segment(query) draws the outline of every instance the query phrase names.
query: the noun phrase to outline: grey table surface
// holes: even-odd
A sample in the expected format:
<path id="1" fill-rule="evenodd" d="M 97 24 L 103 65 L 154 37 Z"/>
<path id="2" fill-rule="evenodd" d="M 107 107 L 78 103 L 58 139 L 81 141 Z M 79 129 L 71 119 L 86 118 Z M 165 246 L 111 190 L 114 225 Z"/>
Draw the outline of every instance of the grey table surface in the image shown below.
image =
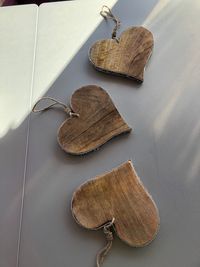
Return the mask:
<path id="1" fill-rule="evenodd" d="M 152 195 L 159 209 L 161 220 L 160 230 L 156 239 L 148 246 L 136 249 L 128 246 L 116 237 L 112 250 L 104 263 L 105 267 L 123 266 L 152 267 L 164 266 L 189 267 L 196 267 L 200 265 L 200 235 L 199 231 L 200 219 L 200 139 L 200 87 L 200 51 L 199 17 L 200 7 L 199 1 L 163 1 L 163 7 L 151 13 L 158 1 L 120 0 L 113 7 L 113 12 L 119 15 L 122 22 L 121 31 L 132 25 L 147 25 L 154 35 L 155 43 L 153 54 L 145 71 L 145 80 L 142 85 L 138 85 L 133 81 L 96 72 L 89 63 L 87 55 L 89 48 L 96 40 L 109 37 L 112 26 L 104 22 L 99 25 L 53 84 L 46 94 L 56 98 L 70 101 L 70 97 L 73 91 L 83 85 L 90 84 L 97 84 L 107 90 L 123 117 L 134 129 L 133 133 L 113 139 L 96 151 L 84 156 L 79 157 L 67 155 L 61 150 L 56 141 L 56 131 L 66 116 L 60 112 L 53 110 L 40 115 L 30 114 L 30 130 L 25 185 L 19 259 L 18 263 L 20 267 L 95 266 L 95 254 L 103 246 L 105 241 L 102 231 L 88 231 L 77 225 L 71 214 L 70 205 L 72 194 L 77 187 L 88 179 L 111 169 L 123 162 L 131 159 L 141 179 Z M 25 150 L 17 145 L 27 121 L 27 119 L 14 131 L 0 142 L 1 176 L 5 170 L 5 166 L 10 159 L 14 164 L 20 157 L 20 150 Z M 2 267 L 12 266 L 8 263 L 9 247 L 1 256 Z M 0 247 L 5 249 L 7 236 L 14 233 L 5 230 L 0 241 Z M 1 186 L 0 203 L 4 203 L 5 196 L 3 186 Z M 148 19 L 149 14 L 157 16 L 152 23 Z M 17 198 L 14 187 L 13 199 Z M 12 164 L 9 172 L 14 171 Z M 7 207 L 15 210 L 15 206 Z M 13 182 L 8 180 L 10 187 Z"/>

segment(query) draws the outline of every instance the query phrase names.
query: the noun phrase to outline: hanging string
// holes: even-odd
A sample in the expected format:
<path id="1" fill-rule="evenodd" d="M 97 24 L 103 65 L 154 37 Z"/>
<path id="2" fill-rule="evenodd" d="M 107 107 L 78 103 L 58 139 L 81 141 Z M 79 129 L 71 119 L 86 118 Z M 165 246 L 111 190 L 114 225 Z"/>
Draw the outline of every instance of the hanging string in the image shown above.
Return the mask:
<path id="1" fill-rule="evenodd" d="M 115 219 L 114 217 L 111 222 L 108 222 L 108 223 L 104 225 L 103 229 L 103 233 L 104 232 L 107 243 L 104 248 L 99 251 L 96 258 L 96 266 L 99 267 L 101 266 L 105 258 L 110 250 L 112 246 L 113 240 L 113 234 L 111 230 L 112 227 L 114 223 Z"/>
<path id="2" fill-rule="evenodd" d="M 111 19 L 113 20 L 115 24 L 114 28 L 112 32 L 112 39 L 115 39 L 118 43 L 119 41 L 117 37 L 116 38 L 117 34 L 117 30 L 118 31 L 120 27 L 120 23 L 121 23 L 119 19 L 115 16 L 113 14 L 111 11 L 111 10 L 108 6 L 104 5 L 101 10 L 100 14 L 103 18 L 104 16 L 104 19 Z"/>
<path id="3" fill-rule="evenodd" d="M 65 112 L 71 117 L 79 117 L 79 114 L 73 112 L 68 106 L 61 102 L 53 98 L 49 97 L 42 97 L 42 98 L 38 100 L 35 104 L 32 109 L 32 112 L 40 112 L 45 111 L 51 108 L 56 105 L 58 105 L 62 106 Z M 50 100 L 54 103 L 48 105 L 48 106 L 45 107 L 40 109 L 36 109 L 36 106 L 42 101 L 44 100 Z"/>

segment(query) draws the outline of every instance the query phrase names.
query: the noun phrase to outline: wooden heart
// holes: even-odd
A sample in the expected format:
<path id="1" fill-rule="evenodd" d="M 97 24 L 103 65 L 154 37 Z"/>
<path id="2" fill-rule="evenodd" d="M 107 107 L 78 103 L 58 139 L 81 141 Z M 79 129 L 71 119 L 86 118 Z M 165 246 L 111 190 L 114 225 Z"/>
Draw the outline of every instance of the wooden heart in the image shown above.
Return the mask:
<path id="1" fill-rule="evenodd" d="M 58 141 L 63 150 L 71 154 L 75 154 L 77 155 L 84 154 L 93 150 L 94 150 L 102 145 L 112 138 L 118 135 L 123 133 L 130 132 L 131 128 L 127 125 L 117 110 L 110 97 L 106 91 L 99 87 L 94 85 L 89 85 L 76 90 L 72 96 L 71 101 L 71 107 L 74 112 L 79 114 L 79 117 L 71 117 L 66 120 L 61 126 L 58 132 Z"/>
<path id="2" fill-rule="evenodd" d="M 147 191 L 138 177 L 130 160 L 108 173 L 98 176 L 82 185 L 74 194 L 72 200 L 72 212 L 75 219 L 82 226 L 89 229 L 98 229 L 114 218 L 114 227 L 117 234 L 121 239 L 130 245 L 135 247 L 139 247 L 149 244 L 155 237 L 159 228 L 159 216 L 157 208 L 152 198 Z"/>
<path id="3" fill-rule="evenodd" d="M 118 42 L 114 39 L 109 39 L 97 41 L 91 48 L 89 52 L 89 59 L 96 69 L 101 71 L 123 76 L 137 80 L 139 82 L 143 82 L 144 72 L 145 67 L 147 63 L 152 52 L 153 46 L 153 37 L 152 33 L 143 27 L 132 27 L 123 32 L 120 37 Z"/>

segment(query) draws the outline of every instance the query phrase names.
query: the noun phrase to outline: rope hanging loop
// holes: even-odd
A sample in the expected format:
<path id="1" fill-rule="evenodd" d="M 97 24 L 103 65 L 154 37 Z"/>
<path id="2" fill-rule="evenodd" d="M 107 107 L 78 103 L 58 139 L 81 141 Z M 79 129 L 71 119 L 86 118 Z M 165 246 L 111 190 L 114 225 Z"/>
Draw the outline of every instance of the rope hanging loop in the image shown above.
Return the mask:
<path id="1" fill-rule="evenodd" d="M 101 267 L 104 260 L 110 250 L 112 246 L 113 240 L 114 239 L 112 230 L 111 230 L 114 224 L 115 218 L 113 217 L 112 221 L 111 221 L 107 223 L 103 226 L 103 232 L 104 232 L 107 243 L 98 253 L 96 259 L 96 267 Z"/>
<path id="2" fill-rule="evenodd" d="M 57 105 L 61 106 L 66 113 L 71 117 L 79 117 L 79 114 L 72 111 L 70 107 L 69 107 L 63 103 L 51 97 L 43 97 L 39 99 L 35 104 L 32 109 L 32 112 L 40 112 L 45 111 L 55 106 L 56 105 Z M 48 100 L 52 101 L 52 104 L 50 104 L 40 109 L 36 109 L 37 105 L 41 102 L 46 100 Z"/>
<path id="3" fill-rule="evenodd" d="M 113 20 L 115 24 L 114 28 L 112 32 L 112 39 L 115 39 L 118 43 L 119 41 L 117 37 L 117 31 L 119 30 L 121 22 L 120 22 L 119 18 L 118 18 L 114 15 L 109 7 L 105 5 L 103 5 L 101 10 L 100 13 L 101 16 L 105 18 L 103 19 L 109 19 Z"/>

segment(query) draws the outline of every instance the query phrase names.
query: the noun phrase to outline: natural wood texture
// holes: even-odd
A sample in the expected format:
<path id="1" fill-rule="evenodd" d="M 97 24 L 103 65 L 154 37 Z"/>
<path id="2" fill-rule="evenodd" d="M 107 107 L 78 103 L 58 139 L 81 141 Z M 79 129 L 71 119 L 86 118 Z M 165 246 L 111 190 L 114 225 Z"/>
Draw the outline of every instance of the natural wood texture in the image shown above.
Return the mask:
<path id="1" fill-rule="evenodd" d="M 119 43 L 114 39 L 109 39 L 97 41 L 91 48 L 89 53 L 89 57 L 91 62 L 97 70 L 123 76 L 137 80 L 139 82 L 143 82 L 144 70 L 145 67 L 152 52 L 153 46 L 153 37 L 152 33 L 143 27 L 133 27 L 128 29 L 122 33 L 119 39 Z"/>
<path id="2" fill-rule="evenodd" d="M 82 185 L 74 194 L 72 200 L 72 213 L 77 222 L 84 227 L 90 229 L 98 229 L 106 223 L 114 218 L 115 218 L 114 227 L 117 234 L 120 238 L 131 246 L 139 247 L 149 244 L 155 237 L 159 228 L 159 216 L 157 208 L 152 198 L 144 187 L 137 175 L 130 160 L 117 168 L 108 173 L 98 176 Z"/>
<path id="3" fill-rule="evenodd" d="M 101 88 L 97 86 L 93 85 L 89 85 L 79 89 L 72 95 L 71 102 L 71 107 L 74 112 L 79 114 L 79 117 L 72 117 L 66 120 L 62 125 L 59 130 L 58 135 L 58 141 L 62 148 L 68 153 L 80 155 L 94 150 L 105 143 L 113 137 L 123 133 L 130 132 L 131 128 L 128 126 L 120 115 L 108 94 Z"/>

